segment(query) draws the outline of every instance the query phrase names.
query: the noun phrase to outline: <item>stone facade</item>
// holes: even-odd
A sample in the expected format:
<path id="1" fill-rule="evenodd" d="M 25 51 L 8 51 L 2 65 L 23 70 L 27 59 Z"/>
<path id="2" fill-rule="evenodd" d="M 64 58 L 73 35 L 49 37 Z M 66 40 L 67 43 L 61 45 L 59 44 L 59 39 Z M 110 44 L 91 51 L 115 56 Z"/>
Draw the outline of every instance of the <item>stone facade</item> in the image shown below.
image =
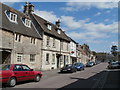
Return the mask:
<path id="1" fill-rule="evenodd" d="M 77 62 L 77 59 L 76 52 L 77 54 L 76 49 L 76 43 L 71 40 L 70 45 L 70 57 L 71 63 L 73 63 Z"/>
<path id="2" fill-rule="evenodd" d="M 8 56 L 5 56 L 10 58 L 9 59 L 8 61 L 7 57 L 4 63 L 9 63 L 16 64 L 20 63 L 22 64 L 26 64 L 32 68 L 35 69 L 40 69 L 41 67 L 41 40 L 36 38 L 35 40 L 36 40 L 35 44 L 32 44 L 30 41 L 32 37 L 28 37 L 28 36 L 21 35 L 21 41 L 19 42 L 15 40 L 15 35 L 14 33 L 2 30 L 0 30 L 1 33 L 2 31 L 2 41 L 0 41 L 2 44 L 0 44 L 1 45 L 0 47 L 3 51 L 3 55 L 5 51 L 7 55 L 7 53 L 9 49 L 9 53 Z M 30 59 L 30 55 L 35 55 L 35 61 L 31 62 Z M 20 55 L 21 61 L 18 62 L 17 59 L 18 59 L 18 55 Z"/>
<path id="3" fill-rule="evenodd" d="M 61 67 L 68 63 L 70 63 L 70 61 L 68 61 L 69 57 L 69 49 L 66 49 L 69 47 L 66 45 L 70 44 L 66 42 L 63 42 L 63 49 L 61 49 L 61 40 L 58 39 L 51 36 L 45 35 L 43 35 L 43 39 L 42 52 L 42 70 L 47 70 L 60 68 Z M 48 40 L 49 44 L 48 46 L 47 44 L 47 39 L 49 36 L 49 42 Z M 58 56 L 59 55 L 61 56 Z"/>

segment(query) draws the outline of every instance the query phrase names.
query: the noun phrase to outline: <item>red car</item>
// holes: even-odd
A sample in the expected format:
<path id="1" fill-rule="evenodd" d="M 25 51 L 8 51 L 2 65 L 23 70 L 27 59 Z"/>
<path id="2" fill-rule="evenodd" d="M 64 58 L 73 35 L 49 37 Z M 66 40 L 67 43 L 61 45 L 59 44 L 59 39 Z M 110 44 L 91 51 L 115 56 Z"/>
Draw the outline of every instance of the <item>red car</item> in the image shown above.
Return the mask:
<path id="1" fill-rule="evenodd" d="M 23 64 L 3 64 L 1 65 L 0 66 L 0 83 L 6 83 L 7 85 L 12 87 L 16 85 L 16 82 L 29 80 L 33 80 L 37 82 L 39 82 L 41 77 L 42 77 L 42 73 L 38 71 L 33 71 L 33 69 L 30 69 L 27 65 Z"/>

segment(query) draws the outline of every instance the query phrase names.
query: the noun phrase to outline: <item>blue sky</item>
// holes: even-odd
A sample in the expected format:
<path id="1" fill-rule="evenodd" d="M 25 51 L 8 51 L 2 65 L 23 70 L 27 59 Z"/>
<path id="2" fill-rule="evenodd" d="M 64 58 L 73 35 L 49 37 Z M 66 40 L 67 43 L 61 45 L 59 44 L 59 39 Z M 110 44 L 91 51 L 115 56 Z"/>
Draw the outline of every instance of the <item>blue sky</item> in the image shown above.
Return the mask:
<path id="1" fill-rule="evenodd" d="M 84 44 L 85 43 L 89 45 L 91 50 L 93 50 L 97 52 L 110 52 L 110 47 L 113 45 L 117 45 L 118 43 L 118 3 L 102 2 L 99 3 L 97 2 L 59 2 L 31 2 L 35 7 L 35 11 L 34 13 L 53 23 L 55 23 L 56 20 L 60 19 L 61 21 L 61 27 L 66 33 L 68 35 L 80 44 Z M 23 11 L 23 6 L 26 4 L 23 2 L 19 2 L 15 3 L 5 3 L 8 5 L 20 11 Z"/>

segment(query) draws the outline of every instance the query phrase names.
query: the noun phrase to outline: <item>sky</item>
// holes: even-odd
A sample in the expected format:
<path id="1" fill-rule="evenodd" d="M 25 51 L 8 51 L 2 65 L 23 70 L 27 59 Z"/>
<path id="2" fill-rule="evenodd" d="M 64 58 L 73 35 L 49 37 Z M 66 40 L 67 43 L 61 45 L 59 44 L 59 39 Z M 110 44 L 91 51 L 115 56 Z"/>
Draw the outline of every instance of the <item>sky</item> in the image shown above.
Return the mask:
<path id="1" fill-rule="evenodd" d="M 54 24 L 59 18 L 61 22 L 61 26 L 60 26 L 65 32 L 65 33 L 78 43 L 81 45 L 85 43 L 89 45 L 89 46 L 92 51 L 101 52 L 110 52 L 112 44 L 113 45 L 118 45 L 118 3 L 116 2 L 31 2 L 34 6 L 34 13 L 51 22 Z M 23 12 L 23 7 L 25 4 L 25 2 L 11 2 L 7 3 L 4 4 L 6 4 L 22 12 Z"/>

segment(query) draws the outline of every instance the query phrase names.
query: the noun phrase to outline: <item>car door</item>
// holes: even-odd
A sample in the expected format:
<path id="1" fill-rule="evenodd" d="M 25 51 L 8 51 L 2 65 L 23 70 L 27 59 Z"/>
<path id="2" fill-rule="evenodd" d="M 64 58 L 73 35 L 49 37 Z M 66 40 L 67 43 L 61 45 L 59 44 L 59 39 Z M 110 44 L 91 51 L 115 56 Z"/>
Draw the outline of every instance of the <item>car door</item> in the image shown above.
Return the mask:
<path id="1" fill-rule="evenodd" d="M 35 78 L 34 77 L 34 71 L 30 71 L 32 70 L 26 65 L 22 65 L 23 71 L 24 71 L 25 79 L 28 80 Z"/>
<path id="2" fill-rule="evenodd" d="M 24 75 L 24 71 L 23 73 L 21 65 L 15 65 L 13 69 L 13 72 L 17 79 L 17 81 L 23 81 L 25 79 Z"/>

